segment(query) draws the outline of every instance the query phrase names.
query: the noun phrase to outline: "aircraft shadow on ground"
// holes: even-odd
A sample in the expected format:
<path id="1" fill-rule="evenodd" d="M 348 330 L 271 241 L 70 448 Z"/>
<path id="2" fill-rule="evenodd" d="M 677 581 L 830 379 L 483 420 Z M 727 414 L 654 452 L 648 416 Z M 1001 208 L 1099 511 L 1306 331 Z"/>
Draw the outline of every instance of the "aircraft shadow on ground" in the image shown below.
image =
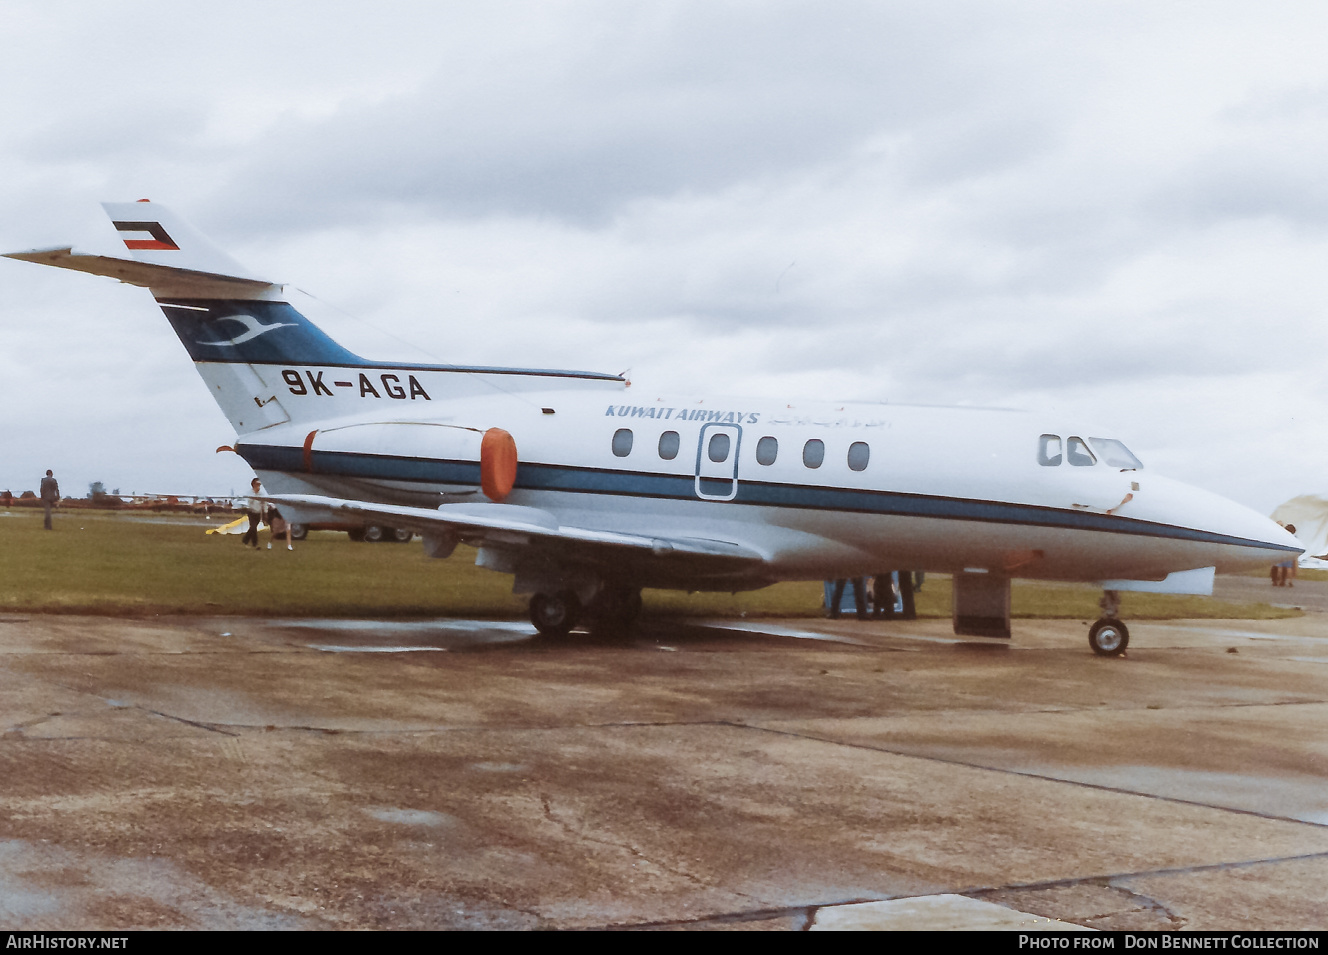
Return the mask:
<path id="1" fill-rule="evenodd" d="M 597 633 L 579 629 L 562 636 L 543 636 L 525 622 L 489 620 L 376 621 L 372 620 L 333 620 L 273 621 L 270 625 L 301 646 L 332 653 L 371 654 L 375 653 L 486 652 L 545 652 L 552 649 L 602 648 L 647 649 L 751 646 L 755 644 L 795 645 L 808 642 L 795 636 L 752 629 L 728 629 L 721 626 L 707 626 L 687 619 L 644 618 L 627 633 Z"/>

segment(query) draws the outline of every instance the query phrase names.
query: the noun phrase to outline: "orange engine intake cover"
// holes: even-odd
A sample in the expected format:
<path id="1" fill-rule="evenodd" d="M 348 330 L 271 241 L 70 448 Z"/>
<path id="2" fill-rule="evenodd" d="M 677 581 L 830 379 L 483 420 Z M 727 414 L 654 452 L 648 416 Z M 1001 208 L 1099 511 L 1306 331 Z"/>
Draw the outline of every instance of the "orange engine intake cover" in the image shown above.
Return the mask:
<path id="1" fill-rule="evenodd" d="M 491 428 L 484 433 L 481 444 L 480 462 L 481 466 L 481 490 L 491 500 L 499 504 L 508 496 L 514 484 L 517 471 L 517 449 L 513 438 L 507 431 L 497 428 Z"/>

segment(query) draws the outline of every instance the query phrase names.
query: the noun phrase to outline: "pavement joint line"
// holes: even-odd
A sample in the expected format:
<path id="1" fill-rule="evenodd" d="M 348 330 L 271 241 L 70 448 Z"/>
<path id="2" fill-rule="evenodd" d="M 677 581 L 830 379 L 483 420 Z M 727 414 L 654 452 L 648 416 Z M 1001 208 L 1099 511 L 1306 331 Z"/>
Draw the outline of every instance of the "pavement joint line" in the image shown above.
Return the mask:
<path id="1" fill-rule="evenodd" d="M 137 656 L 183 656 L 206 655 L 228 655 L 232 656 L 281 654 L 296 655 L 308 647 L 290 648 L 273 647 L 239 650 L 229 649 L 207 650 L 131 650 L 77 651 L 55 650 L 15 651 L 0 649 L 0 656 L 20 658 L 42 656 L 84 657 Z"/>
<path id="2" fill-rule="evenodd" d="M 1115 885 L 1114 880 L 1107 883 L 1108 887 L 1126 893 L 1133 898 L 1143 900 L 1145 907 L 1163 915 L 1171 923 L 1174 928 L 1182 928 L 1185 922 L 1185 918 L 1177 914 L 1164 904 L 1156 899 L 1143 893 L 1137 891 L 1125 885 Z M 1095 916 L 1099 918 L 1103 916 Z"/>
<path id="3" fill-rule="evenodd" d="M 134 709 L 177 722 L 234 737 L 250 732 L 284 731 L 330 735 L 375 737 L 470 733 L 535 733 L 603 729 L 718 727 L 759 730 L 791 737 L 997 772 L 1007 773 L 1209 808 L 1220 809 L 1327 828 L 1328 823 L 1318 823 L 1170 797 L 1161 796 L 964 761 L 783 730 L 771 725 L 788 721 L 776 720 L 748 723 L 721 718 L 705 720 L 651 720 L 592 723 L 563 723 L 536 725 L 442 725 L 371 729 L 295 724 L 270 724 L 196 721 L 136 704 L 122 709 Z M 1007 716 L 1036 715 L 1074 715 L 1086 713 L 1129 713 L 1146 711 L 1139 708 L 1102 710 L 1098 708 L 1052 708 L 1025 710 L 948 710 L 939 712 L 969 716 L 992 714 Z M 1313 705 L 1328 704 L 1328 700 L 1221 704 L 1213 706 L 1176 708 L 1196 711 L 1241 707 Z M 156 738 L 133 739 L 97 736 L 62 736 L 58 737 L 12 737 L 34 741 L 86 739 L 146 742 Z M 814 720 L 890 719 L 894 717 L 828 717 L 810 717 Z M 52 718 L 43 716 L 38 720 L 13 726 L 8 730 L 21 729 Z M 69 690 L 104 698 L 73 687 L 63 687 Z"/>
<path id="4" fill-rule="evenodd" d="M 1324 858 L 1328 858 L 1328 851 L 1299 855 L 1134 871 L 1115 874 L 1082 876 L 1064 879 L 937 890 L 965 896 L 976 897 L 1010 891 L 1032 891 L 1089 884 L 1118 889 L 1146 902 L 1172 919 L 1176 918 L 1165 906 L 1127 886 L 1112 884 L 1118 881 L 1153 876 L 1181 875 L 1199 872 L 1246 868 L 1255 866 Z M 802 930 L 809 928 L 820 909 L 920 897 L 911 895 L 885 895 L 877 898 L 855 898 L 795 906 L 722 913 L 690 919 L 634 923 L 610 923 L 590 930 L 615 930 L 625 928 L 656 928 L 709 923 L 736 923 L 805 914 L 807 921 Z"/>
<path id="5" fill-rule="evenodd" d="M 712 923 L 723 924 L 736 924 L 773 918 L 801 916 L 806 920 L 800 930 L 807 930 L 813 922 L 818 905 L 800 905 L 747 910 L 700 916 L 693 918 L 639 922 L 612 922 L 586 928 L 582 931 L 602 931 L 645 930 Z M 851 901 L 836 904 L 855 904 Z"/>
<path id="6" fill-rule="evenodd" d="M 143 738 L 130 738 L 88 735 L 44 736 L 7 735 L 3 734 L 3 743 L 11 745 L 19 743 L 44 744 L 55 742 L 96 742 L 106 744 L 116 744 L 140 746 L 161 742 L 167 740 L 194 740 L 198 738 L 186 735 L 165 735 Z"/>
<path id="7" fill-rule="evenodd" d="M 5 735 L 16 734 L 31 727 L 40 725 L 61 715 L 60 713 L 51 713 L 6 727 L 3 733 Z"/>
<path id="8" fill-rule="evenodd" d="M 593 836 L 581 829 L 576 828 L 555 814 L 550 796 L 544 792 L 540 792 L 539 797 L 544 817 L 550 822 L 562 829 L 566 834 L 583 841 L 629 852 L 633 856 L 663 871 L 679 877 L 703 889 L 714 889 L 716 886 L 688 872 L 650 858 L 637 847 L 629 843 Z M 731 894 L 755 901 L 754 897 L 735 889 L 729 888 Z"/>
<path id="9" fill-rule="evenodd" d="M 229 737 L 236 737 L 240 735 L 220 728 L 229 724 L 211 724 L 191 720 L 171 714 L 151 709 L 140 704 L 132 704 L 128 706 L 115 706 L 119 709 L 134 709 L 169 720 L 192 726 Z M 111 702 L 107 697 L 95 691 L 72 686 L 37 675 L 30 675 L 32 679 L 47 683 L 71 692 L 101 700 L 109 706 Z M 103 737 L 86 737 L 94 739 L 100 739 Z"/>
<path id="10" fill-rule="evenodd" d="M 1271 857 L 1231 862 L 1207 863 L 1190 866 L 1170 867 L 1110 874 L 1102 874 L 1026 883 L 1010 883 L 1005 885 L 973 887 L 953 890 L 956 894 L 975 895 L 1017 890 L 1039 890 L 1088 884 L 1114 887 L 1133 892 L 1124 886 L 1111 886 L 1115 881 L 1157 876 L 1184 875 L 1194 873 L 1241 869 L 1257 866 L 1318 859 L 1328 859 L 1328 851 L 1287 856 Z"/>
<path id="11" fill-rule="evenodd" d="M 733 723 L 738 727 L 756 730 L 778 735 L 858 749 L 970 768 L 976 770 L 1043 780 L 1073 786 L 1231 813 L 1308 826 L 1328 830 L 1328 822 L 1315 822 L 1253 810 L 1213 804 L 1070 779 L 1020 770 L 980 764 L 958 759 L 910 752 L 865 744 L 792 732 L 759 725 Z"/>
<path id="12" fill-rule="evenodd" d="M 159 717 L 233 738 L 238 738 L 242 734 L 218 728 L 226 724 L 211 725 L 203 722 L 196 721 L 136 705 L 132 707 Z"/>

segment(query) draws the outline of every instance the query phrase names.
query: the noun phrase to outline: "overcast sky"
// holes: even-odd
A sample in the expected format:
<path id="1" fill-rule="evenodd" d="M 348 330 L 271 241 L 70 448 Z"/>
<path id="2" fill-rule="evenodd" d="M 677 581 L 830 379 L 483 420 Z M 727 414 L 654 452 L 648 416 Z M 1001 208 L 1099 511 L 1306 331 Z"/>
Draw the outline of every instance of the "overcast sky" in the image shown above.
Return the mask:
<path id="1" fill-rule="evenodd" d="M 1328 490 L 1328 5 L 1313 2 L 735 3 L 93 3 L 5 1 L 0 31 L 0 250 L 60 245 L 124 255 L 98 202 L 148 197 L 172 206 L 257 274 L 307 289 L 294 303 L 351 348 L 371 357 L 631 371 L 635 389 L 1036 408 L 1083 416 L 1125 439 L 1149 467 L 1269 511 L 1293 495 Z M 83 275 L 0 259 L 0 489 L 31 489 L 50 466 L 69 495 L 97 480 L 124 490 L 223 494 L 248 482 L 243 461 L 212 452 L 234 436 L 146 291 Z"/>

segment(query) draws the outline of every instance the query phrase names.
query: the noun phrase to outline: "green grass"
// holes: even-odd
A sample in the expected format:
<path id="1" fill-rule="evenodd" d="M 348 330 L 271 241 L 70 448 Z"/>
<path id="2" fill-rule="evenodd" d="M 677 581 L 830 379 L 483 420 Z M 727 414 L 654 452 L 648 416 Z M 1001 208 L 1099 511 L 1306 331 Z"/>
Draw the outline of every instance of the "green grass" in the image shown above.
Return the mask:
<path id="1" fill-rule="evenodd" d="M 344 533 L 314 532 L 290 554 L 282 545 L 256 552 L 241 546 L 238 537 L 206 536 L 203 531 L 226 521 L 163 514 L 155 522 L 141 515 L 69 510 L 56 513 L 56 531 L 44 532 L 40 509 L 0 509 L 0 611 L 141 615 L 161 614 L 373 617 L 524 616 L 525 598 L 511 595 L 511 577 L 474 567 L 474 551 L 461 546 L 450 560 L 426 559 L 419 544 L 352 544 Z M 822 584 L 814 581 L 779 584 L 759 591 L 730 595 L 645 591 L 646 612 L 669 615 L 821 617 Z M 1260 603 L 1234 603 L 1172 595 L 1125 594 L 1121 614 L 1128 619 L 1170 619 L 1192 617 L 1261 619 L 1299 615 Z M 1095 619 L 1100 592 L 1090 587 L 1015 582 L 1012 597 L 1015 617 Z M 950 616 L 950 580 L 931 575 L 916 600 L 920 616 Z"/>
<path id="2" fill-rule="evenodd" d="M 1328 580 L 1328 570 L 1313 568 L 1297 568 L 1296 579 L 1301 579 L 1319 581 Z M 1254 577 L 1269 579 L 1269 570 L 1247 571 L 1240 576 Z"/>

